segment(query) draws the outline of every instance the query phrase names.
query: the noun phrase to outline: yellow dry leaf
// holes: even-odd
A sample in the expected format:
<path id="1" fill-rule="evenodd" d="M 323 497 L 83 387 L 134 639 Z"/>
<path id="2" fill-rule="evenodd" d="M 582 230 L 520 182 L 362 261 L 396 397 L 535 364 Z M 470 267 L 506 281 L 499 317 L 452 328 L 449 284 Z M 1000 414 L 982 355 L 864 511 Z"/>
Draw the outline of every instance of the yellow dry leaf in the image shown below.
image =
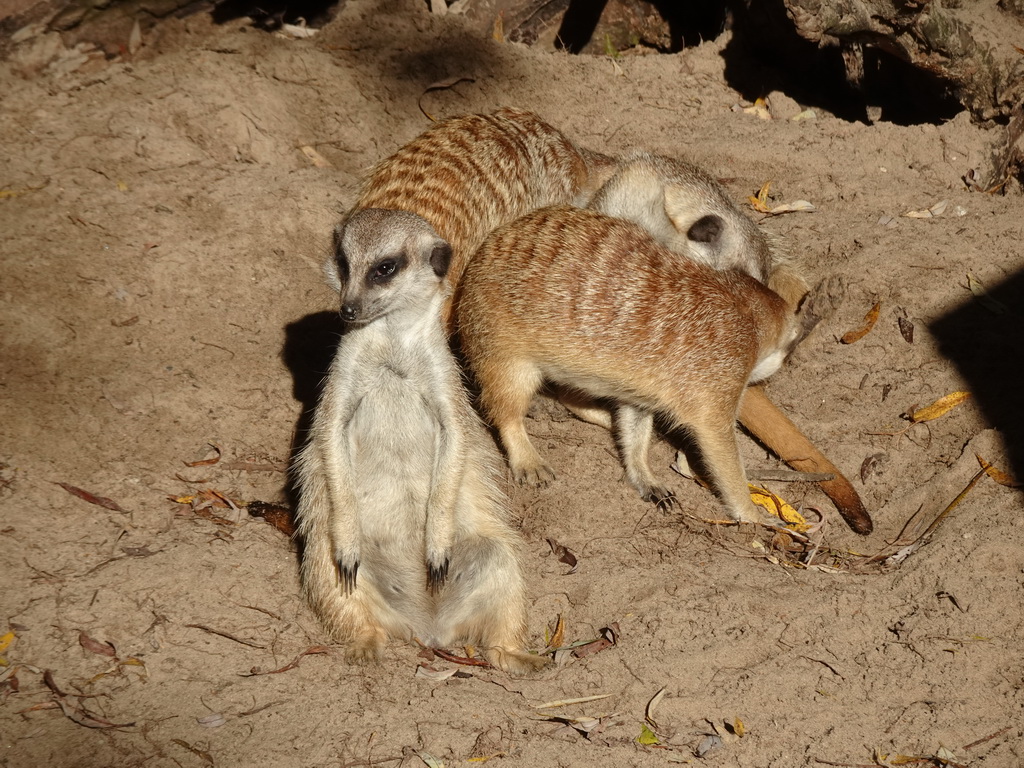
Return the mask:
<path id="1" fill-rule="evenodd" d="M 917 409 L 910 414 L 910 421 L 915 424 L 936 419 L 940 417 L 956 406 L 960 404 L 970 397 L 971 393 L 963 391 L 957 391 L 943 397 L 931 404 L 923 408 Z"/>
<path id="2" fill-rule="evenodd" d="M 811 527 L 803 516 L 793 507 L 778 496 L 765 489 L 749 484 L 749 489 L 753 503 L 779 518 L 797 532 L 804 532 Z"/>
<path id="3" fill-rule="evenodd" d="M 655 733 L 650 729 L 646 723 L 643 723 L 641 729 L 641 734 L 636 739 L 637 743 L 644 745 L 657 745 L 661 743 Z"/>
<path id="4" fill-rule="evenodd" d="M 183 496 L 177 497 L 169 497 L 173 502 L 181 504 L 191 504 L 196 498 L 196 494 Z"/>
<path id="5" fill-rule="evenodd" d="M 851 344 L 858 341 L 871 331 L 877 321 L 879 316 L 881 303 L 877 301 L 874 306 L 869 310 L 864 319 L 864 324 L 859 328 L 848 332 L 841 337 L 840 341 L 844 344 Z"/>
<path id="6" fill-rule="evenodd" d="M 495 19 L 492 28 L 492 39 L 497 42 L 501 43 L 505 43 L 505 35 L 503 27 L 503 17 L 504 11 L 501 11 Z"/>
<path id="7" fill-rule="evenodd" d="M 3 653 L 9 647 L 16 637 L 15 633 L 12 631 L 7 632 L 7 633 L 0 637 L 0 653 Z"/>
<path id="8" fill-rule="evenodd" d="M 116 184 L 118 191 L 124 192 L 128 191 L 129 187 L 125 182 L 118 180 Z"/>
<path id="9" fill-rule="evenodd" d="M 1005 314 L 1010 311 L 1007 306 L 994 298 L 989 294 L 985 285 L 972 274 L 968 273 L 967 276 L 968 284 L 968 288 L 981 304 L 994 314 L 999 315 Z"/>
<path id="10" fill-rule="evenodd" d="M 769 102 L 764 97 L 760 97 L 755 100 L 753 104 L 747 107 L 742 108 L 743 113 L 754 115 L 760 119 L 768 121 L 773 119 Z"/>
<path id="11" fill-rule="evenodd" d="M 980 456 L 976 454 L 978 460 L 980 465 L 991 478 L 1001 485 L 1008 487 L 1020 487 L 1021 484 L 1016 481 L 1012 476 L 992 465 Z"/>
<path id="12" fill-rule="evenodd" d="M 742 737 L 745 735 L 745 727 L 742 721 L 739 717 L 734 718 L 733 726 L 737 736 Z"/>
<path id="13" fill-rule="evenodd" d="M 556 627 L 549 643 L 549 647 L 554 648 L 561 648 L 564 641 L 565 628 L 564 621 L 562 614 L 559 614 L 556 623 Z"/>
<path id="14" fill-rule="evenodd" d="M 769 191 L 772 181 L 768 179 L 762 186 L 756 196 L 751 196 L 748 198 L 751 205 L 756 211 L 763 213 L 769 213 L 770 209 L 767 203 Z"/>

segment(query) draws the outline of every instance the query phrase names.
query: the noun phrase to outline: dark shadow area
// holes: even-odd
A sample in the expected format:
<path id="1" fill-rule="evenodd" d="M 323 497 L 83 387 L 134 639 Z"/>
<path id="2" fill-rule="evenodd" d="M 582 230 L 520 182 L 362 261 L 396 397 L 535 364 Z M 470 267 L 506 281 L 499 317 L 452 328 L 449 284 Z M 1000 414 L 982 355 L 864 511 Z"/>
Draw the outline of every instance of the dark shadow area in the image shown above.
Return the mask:
<path id="1" fill-rule="evenodd" d="M 315 28 L 321 27 L 333 18 L 344 5 L 345 0 L 224 0 L 216 4 L 211 14 L 214 22 L 220 24 L 239 18 L 252 18 L 255 26 L 272 31 L 280 28 L 282 24 L 303 24 Z"/>
<path id="2" fill-rule="evenodd" d="M 315 408 L 319 398 L 323 382 L 330 368 L 342 331 L 343 325 L 337 312 L 324 311 L 308 315 L 287 325 L 285 329 L 285 340 L 280 357 L 291 373 L 293 380 L 293 397 L 303 406 L 297 422 L 290 454 L 290 466 L 298 452 L 306 444 Z M 296 507 L 297 498 L 292 472 L 290 471 L 285 491 L 293 511 Z"/>
<path id="3" fill-rule="evenodd" d="M 696 0 L 684 3 L 654 0 L 650 3 L 668 26 L 671 42 L 667 52 L 675 52 L 718 37 L 728 26 L 734 34 L 723 52 L 727 82 L 750 102 L 773 91 L 783 92 L 804 106 L 820 108 L 848 121 L 867 122 L 869 105 L 874 118 L 906 126 L 927 123 L 938 124 L 950 119 L 963 109 L 949 83 L 875 46 L 885 41 L 864 39 L 847 41 L 845 53 L 859 74 L 849 79 L 842 45 L 821 47 L 799 36 L 782 0 Z M 574 54 L 582 51 L 595 34 L 603 11 L 608 10 L 608 1 L 571 0 L 562 20 L 558 35 L 562 48 Z"/>
<path id="4" fill-rule="evenodd" d="M 967 382 L 976 402 L 989 424 L 1001 432 L 1011 466 L 1002 468 L 1018 478 L 1024 477 L 1024 402 L 1021 398 L 1024 371 L 1024 309 L 1024 269 L 995 288 L 989 288 L 987 299 L 973 299 L 932 324 L 930 329 L 939 341 L 942 354 L 950 359 Z"/>
<path id="5" fill-rule="evenodd" d="M 863 73 L 857 84 L 850 84 L 842 45 L 821 47 L 799 36 L 787 14 L 783 0 L 751 0 L 731 3 L 733 38 L 723 52 L 727 82 L 750 101 L 774 91 L 781 91 L 803 105 L 820 108 L 848 121 L 867 122 L 869 105 L 878 111 L 877 119 L 902 125 L 939 124 L 954 117 L 963 107 L 953 94 L 949 83 L 931 73 L 921 70 L 873 45 L 870 40 L 847 41 L 846 55 L 855 60 L 857 49 L 863 48 Z"/>

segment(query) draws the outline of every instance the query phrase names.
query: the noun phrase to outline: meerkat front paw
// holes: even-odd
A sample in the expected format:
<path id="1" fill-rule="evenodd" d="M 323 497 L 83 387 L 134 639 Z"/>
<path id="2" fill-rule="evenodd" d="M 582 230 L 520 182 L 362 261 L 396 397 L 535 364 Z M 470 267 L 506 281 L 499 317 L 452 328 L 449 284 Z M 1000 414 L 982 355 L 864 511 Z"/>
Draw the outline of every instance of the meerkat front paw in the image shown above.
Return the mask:
<path id="1" fill-rule="evenodd" d="M 344 557 L 338 556 L 336 562 L 339 580 L 342 590 L 345 595 L 351 595 L 355 589 L 359 564 L 359 560 L 352 560 L 349 565 Z"/>
<path id="2" fill-rule="evenodd" d="M 440 591 L 446 582 L 450 565 L 450 559 L 446 555 L 442 558 L 433 559 L 428 556 L 427 563 L 427 589 L 429 593 L 436 594 Z"/>

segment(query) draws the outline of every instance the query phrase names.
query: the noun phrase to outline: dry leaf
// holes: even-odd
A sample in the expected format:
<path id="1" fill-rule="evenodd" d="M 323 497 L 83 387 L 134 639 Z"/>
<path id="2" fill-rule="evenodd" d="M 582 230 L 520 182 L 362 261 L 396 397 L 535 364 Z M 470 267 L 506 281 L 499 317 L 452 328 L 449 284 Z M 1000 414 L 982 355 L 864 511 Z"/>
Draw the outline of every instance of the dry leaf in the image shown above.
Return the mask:
<path id="1" fill-rule="evenodd" d="M 975 454 L 981 466 L 989 476 L 999 484 L 1007 487 L 1016 488 L 1021 487 L 1021 483 L 1017 482 L 1012 476 L 993 466 L 979 455 Z M 0 644 L 0 653 L 4 647 Z"/>
<path id="2" fill-rule="evenodd" d="M 755 100 L 753 104 L 747 107 L 742 107 L 742 112 L 753 115 L 763 120 L 772 120 L 771 107 L 767 99 L 759 97 Z"/>
<path id="3" fill-rule="evenodd" d="M 140 24 L 138 20 L 135 21 L 129 35 L 128 44 L 128 50 L 131 55 L 136 54 L 142 45 L 142 36 Z"/>
<path id="4" fill-rule="evenodd" d="M 803 516 L 794 508 L 774 493 L 748 483 L 751 498 L 754 504 L 764 509 L 774 516 L 779 518 L 791 528 L 798 532 L 805 532 L 811 527 Z"/>
<path id="5" fill-rule="evenodd" d="M 904 316 L 898 316 L 897 319 L 899 329 L 901 334 L 907 343 L 913 343 L 914 339 L 914 332 L 915 328 L 913 322 Z"/>
<path id="6" fill-rule="evenodd" d="M 458 668 L 453 668 L 442 670 L 435 669 L 426 665 L 419 665 L 416 670 L 415 677 L 425 678 L 436 681 L 446 680 L 456 674 Z"/>
<path id="7" fill-rule="evenodd" d="M 315 654 L 325 654 L 329 652 L 329 647 L 321 645 L 316 645 L 308 648 L 300 653 L 288 664 L 280 668 L 270 671 L 261 671 L 259 667 L 255 667 L 251 668 L 249 673 L 243 673 L 240 675 L 246 677 L 275 674 L 279 674 L 296 668 L 303 657 Z"/>
<path id="8" fill-rule="evenodd" d="M 613 694 L 597 694 L 583 697 L 550 701 L 536 706 L 536 709 L 543 709 L 556 708 L 584 703 L 610 698 Z"/>
<path id="9" fill-rule="evenodd" d="M 291 537 L 295 532 L 295 527 L 291 511 L 287 506 L 270 502 L 252 501 L 247 506 L 247 510 L 250 516 L 264 519 L 269 524 L 285 535 Z"/>
<path id="10" fill-rule="evenodd" d="M 331 163 L 325 158 L 315 149 L 311 146 L 305 145 L 300 147 L 300 151 L 304 154 L 314 167 L 321 168 L 326 168 L 331 167 Z"/>
<path id="11" fill-rule="evenodd" d="M 548 648 L 561 648 L 564 642 L 565 628 L 564 620 L 561 613 L 557 616 L 556 627 L 552 635 L 548 644 Z"/>
<path id="12" fill-rule="evenodd" d="M 876 302 L 874 306 L 869 310 L 864 319 L 864 323 L 861 328 L 850 331 L 843 335 L 840 340 L 842 344 L 851 344 L 858 341 L 871 331 L 878 319 L 880 311 L 881 302 Z"/>
<path id="13" fill-rule="evenodd" d="M 85 631 L 81 631 L 79 637 L 79 643 L 85 649 L 93 653 L 110 657 L 115 657 L 116 653 L 115 649 L 110 643 L 98 641 L 90 637 Z"/>
<path id="14" fill-rule="evenodd" d="M 318 30 L 314 28 L 307 27 L 304 22 L 300 25 L 286 23 L 281 25 L 279 32 L 289 37 L 297 39 L 306 39 L 311 38 L 317 34 Z"/>
<path id="15" fill-rule="evenodd" d="M 89 503 L 105 508 L 109 510 L 124 513 L 128 512 L 111 499 L 95 495 L 83 489 L 59 481 L 57 484 L 71 494 Z"/>
<path id="16" fill-rule="evenodd" d="M 594 654 L 616 645 L 619 631 L 619 626 L 616 622 L 600 630 L 601 636 L 595 640 L 577 647 L 572 651 L 572 655 L 579 659 Z"/>
<path id="17" fill-rule="evenodd" d="M 955 407 L 971 397 L 971 393 L 963 391 L 957 391 L 943 397 L 926 407 L 914 410 L 908 417 L 912 423 L 919 423 L 933 420 L 940 417 Z"/>
<path id="18" fill-rule="evenodd" d="M 219 446 L 212 443 L 207 443 L 215 451 L 215 456 L 201 460 L 192 462 L 184 462 L 185 466 L 192 468 L 196 467 L 213 465 L 220 461 L 222 452 Z"/>
<path id="19" fill-rule="evenodd" d="M 761 187 L 756 196 L 752 196 L 748 198 L 751 205 L 756 211 L 763 213 L 769 213 L 768 203 L 767 205 L 769 191 L 772 181 L 768 180 Z"/>
<path id="20" fill-rule="evenodd" d="M 949 204 L 949 200 L 942 200 L 926 209 L 908 211 L 902 214 L 904 217 L 915 218 L 931 218 L 941 216 L 946 210 Z"/>
<path id="21" fill-rule="evenodd" d="M 975 277 L 971 274 L 967 273 L 968 287 L 971 292 L 986 309 L 997 315 L 1003 315 L 1008 313 L 1009 309 L 1006 305 L 992 297 L 988 292 L 985 286 Z"/>
<path id="22" fill-rule="evenodd" d="M 649 746 L 661 744 L 660 743 L 659 739 L 646 723 L 641 723 L 641 734 L 636 738 L 636 742 L 642 745 Z"/>
<path id="23" fill-rule="evenodd" d="M 574 553 L 566 547 L 553 539 L 549 538 L 547 540 L 553 554 L 557 557 L 560 562 L 570 566 L 570 570 L 565 575 L 576 573 L 578 569 L 578 560 Z"/>
<path id="24" fill-rule="evenodd" d="M 654 716 L 655 709 L 660 701 L 666 694 L 666 688 L 662 687 L 651 699 L 648 703 L 645 709 L 645 721 L 654 729 L 658 729 L 658 724 Z"/>
<path id="25" fill-rule="evenodd" d="M 208 728 L 215 728 L 226 724 L 226 720 L 222 713 L 213 713 L 203 717 L 196 718 L 197 723 Z"/>
<path id="26" fill-rule="evenodd" d="M 443 761 L 426 752 L 420 751 L 416 753 L 429 768 L 444 768 L 444 764 Z"/>

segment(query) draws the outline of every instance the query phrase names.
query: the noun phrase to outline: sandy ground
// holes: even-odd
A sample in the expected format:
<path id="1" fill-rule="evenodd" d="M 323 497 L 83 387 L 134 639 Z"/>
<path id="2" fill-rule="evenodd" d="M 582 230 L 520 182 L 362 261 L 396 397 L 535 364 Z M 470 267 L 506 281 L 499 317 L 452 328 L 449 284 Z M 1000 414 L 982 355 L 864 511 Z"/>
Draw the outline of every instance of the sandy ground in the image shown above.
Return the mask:
<path id="1" fill-rule="evenodd" d="M 1024 476 L 1019 385 L 1012 366 L 1024 351 L 1021 314 L 1024 220 L 1017 182 L 1002 196 L 968 192 L 961 177 L 985 163 L 994 135 L 961 116 L 940 126 L 849 123 L 816 109 L 815 119 L 792 120 L 804 107 L 773 93 L 774 120 L 731 109 L 741 98 L 726 81 L 722 40 L 672 55 L 570 58 L 478 37 L 459 17 L 432 18 L 418 3 L 353 1 L 313 39 L 295 40 L 200 16 L 159 25 L 129 62 L 71 61 L 46 37 L 24 44 L 0 70 L 2 325 L 0 459 L 2 614 L 0 766 L 337 766 L 493 763 L 542 766 L 699 764 L 752 767 L 894 764 L 898 755 L 921 757 L 917 765 L 1024 766 L 1024 522 L 1020 492 L 984 476 L 922 545 L 899 563 L 867 558 L 914 539 L 978 472 L 977 453 L 1005 471 Z M 850 533 L 814 485 L 768 482 L 770 489 L 825 516 L 811 568 L 765 533 L 708 524 L 718 508 L 708 491 L 671 473 L 669 445 L 656 449 L 657 469 L 680 497 L 680 510 L 667 515 L 640 501 L 622 480 L 609 435 L 539 401 L 528 428 L 561 475 L 546 491 L 508 489 L 526 542 L 532 648 L 542 649 L 561 614 L 565 644 L 592 640 L 616 623 L 616 644 L 525 680 L 465 665 L 444 681 L 417 676 L 417 667 L 457 668 L 396 643 L 377 666 L 349 667 L 298 597 L 296 550 L 286 536 L 242 510 L 171 500 L 213 489 L 236 504 L 285 500 L 286 464 L 337 334 L 333 296 L 320 277 L 330 233 L 367 168 L 430 125 L 417 103 L 436 117 L 516 105 L 534 109 L 581 143 L 610 153 L 643 147 L 701 162 L 741 201 L 772 179 L 772 204 L 807 199 L 818 209 L 762 220 L 814 279 L 843 276 L 847 298 L 769 383 L 769 394 L 851 476 L 876 520 L 867 540 Z M 911 426 L 900 414 L 962 389 L 975 396 L 933 421 Z M 740 438 L 750 471 L 780 466 L 762 447 Z M 878 324 L 856 344 L 839 343 L 878 301 Z M 568 546 L 580 559 L 575 574 L 552 554 L 548 538 Z M 70 494 L 60 482 L 111 500 L 105 507 Z M 606 698 L 544 710 L 541 703 L 600 695 Z M 425 93 L 428 85 L 457 76 L 473 80 Z M 944 201 L 937 218 L 904 217 Z M 990 292 L 980 301 L 968 287 L 969 273 Z M 914 326 L 912 343 L 900 331 L 899 316 Z M 302 148 L 311 146 L 328 165 L 316 166 Z"/>

